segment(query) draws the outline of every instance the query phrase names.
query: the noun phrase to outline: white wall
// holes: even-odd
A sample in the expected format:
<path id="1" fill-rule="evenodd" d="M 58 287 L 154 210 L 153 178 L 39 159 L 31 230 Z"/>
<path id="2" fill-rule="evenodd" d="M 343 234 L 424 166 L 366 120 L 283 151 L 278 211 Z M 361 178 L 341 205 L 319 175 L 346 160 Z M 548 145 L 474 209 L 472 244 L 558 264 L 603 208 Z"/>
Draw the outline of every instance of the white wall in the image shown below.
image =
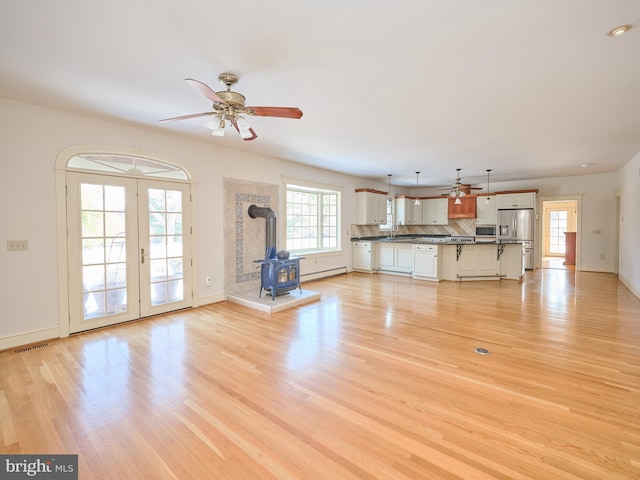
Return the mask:
<path id="1" fill-rule="evenodd" d="M 619 171 L 620 195 L 620 231 L 619 274 L 620 280 L 640 298 L 640 251 L 638 247 L 640 236 L 640 152 Z"/>
<path id="2" fill-rule="evenodd" d="M 268 157 L 241 152 L 154 131 L 45 108 L 0 98 L 0 160 L 2 168 L 0 195 L 2 214 L 0 225 L 0 349 L 57 336 L 59 322 L 56 228 L 56 187 L 54 169 L 56 157 L 64 149 L 74 145 L 106 145 L 138 148 L 142 155 L 155 156 L 182 165 L 192 172 L 196 181 L 196 269 L 198 273 L 196 295 L 200 304 L 224 298 L 223 271 L 223 178 L 227 177 L 280 185 L 284 175 L 343 187 L 343 254 L 317 257 L 302 267 L 302 273 L 352 265 L 348 232 L 355 219 L 355 188 L 368 187 L 387 191 L 385 184 L 374 184 L 348 176 Z M 600 175 L 518 182 L 496 188 L 539 188 L 541 195 L 583 194 L 582 232 L 583 236 L 582 267 L 613 272 L 615 214 L 615 190 L 622 185 L 624 217 L 620 273 L 636 292 L 640 291 L 640 268 L 634 240 L 640 237 L 638 218 L 638 168 L 640 161 L 637 156 L 620 174 Z M 6 252 L 6 240 L 29 240 L 29 250 L 25 252 Z M 205 287 L 202 280 L 205 274 L 213 274 L 213 286 Z M 591 232 L 599 228 L 603 233 L 595 237 Z M 605 253 L 605 262 L 599 260 L 599 253 Z"/>
<path id="3" fill-rule="evenodd" d="M 139 149 L 141 155 L 155 156 L 186 167 L 193 175 L 196 182 L 196 269 L 198 273 L 196 295 L 200 304 L 224 299 L 223 212 L 223 177 L 281 185 L 283 175 L 344 187 L 342 227 L 344 234 L 342 240 L 343 252 L 337 255 L 321 256 L 308 261 L 301 267 L 303 274 L 351 265 L 351 248 L 347 233 L 355 219 L 355 188 L 363 187 L 364 182 L 353 177 L 276 159 L 223 148 L 180 137 L 0 98 L 0 157 L 2 164 L 0 199 L 2 218 L 0 225 L 0 349 L 57 336 L 58 328 L 58 273 L 57 268 L 55 159 L 62 150 L 74 145 L 106 145 Z M 25 252 L 6 252 L 6 240 L 29 240 L 29 250 Z M 205 288 L 203 275 L 213 274 L 213 285 Z"/>

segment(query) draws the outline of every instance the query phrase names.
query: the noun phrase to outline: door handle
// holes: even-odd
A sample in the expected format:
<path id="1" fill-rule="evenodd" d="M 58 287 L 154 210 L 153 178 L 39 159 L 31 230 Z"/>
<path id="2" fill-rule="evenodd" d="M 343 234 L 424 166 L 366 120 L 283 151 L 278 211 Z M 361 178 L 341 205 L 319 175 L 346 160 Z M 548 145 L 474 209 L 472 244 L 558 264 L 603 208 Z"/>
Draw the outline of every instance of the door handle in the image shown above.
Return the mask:
<path id="1" fill-rule="evenodd" d="M 141 250 L 141 264 L 144 264 L 145 262 L 145 251 L 143 247 Z"/>

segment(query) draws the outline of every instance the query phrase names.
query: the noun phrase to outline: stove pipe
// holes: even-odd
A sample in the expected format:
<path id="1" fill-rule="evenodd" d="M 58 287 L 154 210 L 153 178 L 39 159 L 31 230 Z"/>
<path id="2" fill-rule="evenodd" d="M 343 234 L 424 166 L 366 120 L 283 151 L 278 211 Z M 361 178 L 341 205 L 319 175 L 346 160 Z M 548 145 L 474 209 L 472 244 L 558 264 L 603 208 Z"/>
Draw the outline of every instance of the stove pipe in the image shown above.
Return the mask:
<path id="1" fill-rule="evenodd" d="M 253 204 L 248 207 L 248 213 L 251 218 L 259 218 L 257 217 L 265 218 L 266 224 L 266 239 L 265 260 L 276 259 L 276 222 L 277 220 L 275 212 L 269 207 L 259 207 Z"/>

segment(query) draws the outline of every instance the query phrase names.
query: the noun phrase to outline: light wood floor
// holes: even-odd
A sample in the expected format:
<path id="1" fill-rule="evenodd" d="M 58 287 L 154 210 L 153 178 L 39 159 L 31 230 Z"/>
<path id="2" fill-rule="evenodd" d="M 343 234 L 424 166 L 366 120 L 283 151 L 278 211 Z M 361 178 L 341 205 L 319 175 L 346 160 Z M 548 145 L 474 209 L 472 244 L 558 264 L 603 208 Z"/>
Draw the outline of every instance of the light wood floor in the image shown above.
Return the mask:
<path id="1" fill-rule="evenodd" d="M 226 302 L 48 342 L 48 346 L 21 352 L 0 352 L 0 453 L 79 453 L 80 479 L 436 479 L 534 479 L 611 480 L 640 478 L 640 303 L 613 275 L 545 269 L 527 273 L 524 281 L 449 283 L 438 284 L 391 276 L 351 274 L 303 285 L 322 294 L 322 301 L 270 315 Z M 474 353 L 476 346 L 490 349 L 488 356 Z"/>

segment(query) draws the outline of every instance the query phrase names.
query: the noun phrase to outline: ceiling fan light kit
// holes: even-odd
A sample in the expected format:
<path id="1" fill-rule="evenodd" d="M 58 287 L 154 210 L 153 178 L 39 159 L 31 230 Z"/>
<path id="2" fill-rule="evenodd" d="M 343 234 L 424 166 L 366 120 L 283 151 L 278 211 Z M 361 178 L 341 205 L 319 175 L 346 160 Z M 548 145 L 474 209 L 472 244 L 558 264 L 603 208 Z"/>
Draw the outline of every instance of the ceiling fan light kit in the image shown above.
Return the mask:
<path id="1" fill-rule="evenodd" d="M 213 102 L 212 111 L 169 118 L 161 120 L 161 122 L 182 120 L 206 116 L 214 116 L 214 120 L 208 121 L 205 125 L 212 130 L 212 136 L 224 136 L 225 120 L 231 123 L 245 141 L 253 140 L 258 137 L 247 120 L 241 115 L 261 116 L 300 119 L 303 114 L 299 108 L 293 107 L 279 107 L 245 106 L 246 96 L 231 90 L 232 86 L 238 82 L 238 76 L 232 73 L 221 73 L 217 79 L 228 89 L 216 93 L 207 85 L 202 82 L 189 78 L 185 80 L 206 97 Z"/>

